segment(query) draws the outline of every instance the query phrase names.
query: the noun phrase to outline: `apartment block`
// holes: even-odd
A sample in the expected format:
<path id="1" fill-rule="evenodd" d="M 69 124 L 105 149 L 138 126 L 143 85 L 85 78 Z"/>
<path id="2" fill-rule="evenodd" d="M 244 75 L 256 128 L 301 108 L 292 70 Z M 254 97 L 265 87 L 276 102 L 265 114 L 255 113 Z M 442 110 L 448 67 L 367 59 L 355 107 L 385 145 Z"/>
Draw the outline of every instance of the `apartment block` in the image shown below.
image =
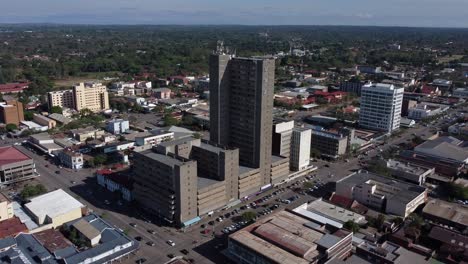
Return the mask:
<path id="1" fill-rule="evenodd" d="M 109 109 L 109 99 L 107 90 L 106 86 L 105 86 L 100 83 L 81 83 L 73 87 L 73 94 L 75 102 L 75 110 L 79 111 L 83 109 L 88 109 L 94 112 L 98 112 L 104 110 Z"/>
<path id="2" fill-rule="evenodd" d="M 347 145 L 348 141 L 347 137 L 340 134 L 332 133 L 333 132 L 313 130 L 311 132 L 311 140 L 310 145 L 311 149 L 317 149 L 323 157 L 333 158 L 334 159 L 346 153 Z"/>
<path id="3" fill-rule="evenodd" d="M 298 171 L 303 169 L 309 166 L 310 159 L 311 141 L 312 133 L 311 129 L 303 128 L 295 128 L 292 133 L 291 148 L 290 163 L 290 167 L 292 171 Z"/>
<path id="4" fill-rule="evenodd" d="M 156 151 L 161 154 L 168 155 L 173 155 L 177 157 L 180 157 L 188 159 L 190 158 L 192 151 L 193 146 L 201 146 L 201 140 L 191 137 L 185 137 L 173 140 L 169 140 L 161 142 L 156 146 Z"/>
<path id="5" fill-rule="evenodd" d="M 163 218 L 168 222 L 183 226 L 189 224 L 194 219 L 198 218 L 197 191 L 198 187 L 197 166 L 197 162 L 156 153 L 149 150 L 138 153 L 135 153 L 134 166 L 134 198 L 138 203 L 152 214 Z"/>
<path id="6" fill-rule="evenodd" d="M 399 129 L 400 125 L 402 104 L 404 88 L 398 88 L 391 84 L 380 84 L 382 83 L 374 84 L 370 83 L 363 86 L 361 90 L 361 99 L 359 123 L 361 127 L 373 130 L 389 132 Z"/>
<path id="7" fill-rule="evenodd" d="M 15 100 L 9 100 L 3 103 L 0 103 L 0 122 L 6 124 L 12 124 L 19 125 L 21 121 L 24 121 L 23 105 L 22 103 Z"/>
<path id="8" fill-rule="evenodd" d="M 220 46 L 217 53 L 210 56 L 210 140 L 216 144 L 238 148 L 241 167 L 258 168 L 262 178 L 256 189 L 271 183 L 270 175 L 272 146 L 272 120 L 275 62 L 274 58 L 243 58 L 225 54 Z"/>
<path id="9" fill-rule="evenodd" d="M 79 111 L 83 109 L 88 109 L 94 112 L 98 112 L 104 110 L 109 109 L 109 99 L 107 90 L 106 86 L 105 86 L 100 83 L 88 82 L 86 83 L 80 83 L 72 88 L 71 90 L 66 90 L 50 92 L 48 94 L 49 107 L 58 106 L 65 108 L 70 108 Z"/>
<path id="10" fill-rule="evenodd" d="M 64 108 L 76 109 L 75 108 L 75 104 L 74 99 L 73 90 L 69 89 L 71 90 L 65 90 L 49 92 L 48 95 L 48 99 L 49 109 L 53 107 L 54 106 L 58 106 Z"/>
<path id="11" fill-rule="evenodd" d="M 106 124 L 106 131 L 110 132 L 110 133 L 118 135 L 119 134 L 125 133 L 126 131 L 130 129 L 130 125 L 128 120 L 118 119 L 116 119 L 111 121 Z"/>
<path id="12" fill-rule="evenodd" d="M 294 126 L 294 121 L 283 121 L 275 120 L 273 125 L 272 138 L 272 154 L 277 156 L 288 157 L 290 156 L 291 146 L 291 141 L 292 133 Z"/>

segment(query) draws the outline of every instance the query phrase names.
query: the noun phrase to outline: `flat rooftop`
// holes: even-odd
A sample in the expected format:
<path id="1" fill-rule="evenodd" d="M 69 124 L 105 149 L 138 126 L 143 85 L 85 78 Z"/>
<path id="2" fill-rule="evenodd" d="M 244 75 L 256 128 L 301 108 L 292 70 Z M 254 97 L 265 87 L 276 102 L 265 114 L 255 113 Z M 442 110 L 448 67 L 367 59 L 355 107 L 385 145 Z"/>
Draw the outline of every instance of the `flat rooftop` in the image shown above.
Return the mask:
<path id="1" fill-rule="evenodd" d="M 157 153 L 156 153 L 151 150 L 146 150 L 141 152 L 140 153 L 140 154 L 171 167 L 177 166 L 181 166 L 187 163 L 183 161 L 172 157 Z"/>
<path id="2" fill-rule="evenodd" d="M 373 173 L 363 172 L 356 172 L 338 181 L 337 184 L 345 184 L 349 186 L 352 186 L 364 184 L 377 184 L 386 185 L 391 187 L 395 191 L 392 193 L 387 192 L 384 194 L 387 199 L 393 199 L 398 200 L 404 203 L 408 203 L 412 201 L 425 191 L 426 189 L 417 185 L 395 180 L 396 179 L 384 177 Z"/>
<path id="3" fill-rule="evenodd" d="M 307 224 L 311 221 L 291 212 L 281 211 L 263 220 L 257 222 L 229 236 L 229 239 L 249 248 L 259 254 L 275 263 L 295 264 L 298 263 L 309 263 L 317 261 L 320 257 L 324 256 L 324 251 L 342 241 L 345 237 L 338 236 Z M 346 235 L 350 235 L 346 231 Z"/>
<path id="4" fill-rule="evenodd" d="M 389 159 L 387 162 L 387 166 L 388 168 L 413 174 L 420 175 L 426 172 L 432 168 L 421 166 L 411 163 L 397 160 Z"/>
<path id="5" fill-rule="evenodd" d="M 0 166 L 28 160 L 31 160 L 31 158 L 13 146 L 9 146 L 5 147 L 1 147 L 0 150 Z"/>
<path id="6" fill-rule="evenodd" d="M 423 213 L 435 216 L 440 218 L 445 219 L 463 226 L 468 226 L 468 207 L 463 205 L 458 204 L 436 199 L 431 199 L 433 200 L 428 201 L 423 209 Z"/>
<path id="7" fill-rule="evenodd" d="M 365 216 L 356 213 L 351 211 L 335 205 L 324 201 L 320 199 L 318 199 L 308 204 L 307 205 L 307 210 L 339 222 L 344 223 L 351 220 L 357 223 L 361 224 L 365 224 Z"/>
<path id="8" fill-rule="evenodd" d="M 25 204 L 25 207 L 34 214 L 40 218 L 47 216 L 53 218 L 64 214 L 70 211 L 75 209 L 84 207 L 84 205 L 67 193 L 61 189 L 53 191 L 31 199 L 31 202 Z"/>
<path id="9" fill-rule="evenodd" d="M 223 183 L 221 182 L 223 181 L 219 181 L 211 179 L 201 177 L 197 177 L 198 182 L 197 183 L 198 189 L 203 189 L 208 187 L 211 186 L 215 185 Z"/>

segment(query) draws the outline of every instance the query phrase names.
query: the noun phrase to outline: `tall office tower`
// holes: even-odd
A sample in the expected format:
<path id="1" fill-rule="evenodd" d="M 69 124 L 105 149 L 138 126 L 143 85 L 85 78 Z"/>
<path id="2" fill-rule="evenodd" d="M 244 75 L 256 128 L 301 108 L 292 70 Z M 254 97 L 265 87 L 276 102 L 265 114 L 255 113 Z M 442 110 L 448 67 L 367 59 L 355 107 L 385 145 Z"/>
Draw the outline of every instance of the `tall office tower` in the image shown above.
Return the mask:
<path id="1" fill-rule="evenodd" d="M 359 125 L 364 128 L 381 131 L 391 132 L 399 128 L 400 124 L 402 104 L 404 88 L 398 88 L 391 84 L 374 84 L 370 83 L 363 86 L 361 90 L 361 97 L 360 114 Z"/>
<path id="2" fill-rule="evenodd" d="M 242 166 L 260 169 L 262 185 L 270 184 L 270 173 L 272 146 L 272 115 L 273 103 L 275 62 L 274 58 L 243 58 L 227 55 L 218 49 L 217 54 L 210 55 L 210 140 L 216 144 L 239 148 L 240 165 Z"/>
<path id="3" fill-rule="evenodd" d="M 96 112 L 104 110 L 109 109 L 109 101 L 108 94 L 106 86 L 105 86 L 100 83 L 94 83 L 81 83 L 73 87 L 73 91 L 75 106 L 75 110 L 79 111 L 83 109 L 88 109 L 94 112 Z"/>
<path id="4" fill-rule="evenodd" d="M 290 157 L 291 142 L 291 138 L 293 131 L 294 125 L 294 121 L 290 121 L 274 120 L 272 135 L 272 154 L 277 156 L 286 157 Z"/>
<path id="5" fill-rule="evenodd" d="M 309 166 L 310 160 L 311 133 L 311 129 L 303 128 L 294 128 L 293 133 L 292 131 L 291 148 L 290 163 L 290 167 L 292 171 L 298 171 L 303 169 Z"/>

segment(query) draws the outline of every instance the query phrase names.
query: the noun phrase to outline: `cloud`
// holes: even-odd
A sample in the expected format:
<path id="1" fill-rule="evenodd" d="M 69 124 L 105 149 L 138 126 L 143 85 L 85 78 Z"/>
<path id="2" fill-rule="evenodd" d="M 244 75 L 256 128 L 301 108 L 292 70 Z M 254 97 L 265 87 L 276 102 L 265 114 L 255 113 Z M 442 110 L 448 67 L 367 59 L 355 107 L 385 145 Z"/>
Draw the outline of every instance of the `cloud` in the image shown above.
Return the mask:
<path id="1" fill-rule="evenodd" d="M 363 19 L 370 19 L 374 18 L 374 15 L 369 13 L 359 13 L 355 15 L 357 17 Z"/>

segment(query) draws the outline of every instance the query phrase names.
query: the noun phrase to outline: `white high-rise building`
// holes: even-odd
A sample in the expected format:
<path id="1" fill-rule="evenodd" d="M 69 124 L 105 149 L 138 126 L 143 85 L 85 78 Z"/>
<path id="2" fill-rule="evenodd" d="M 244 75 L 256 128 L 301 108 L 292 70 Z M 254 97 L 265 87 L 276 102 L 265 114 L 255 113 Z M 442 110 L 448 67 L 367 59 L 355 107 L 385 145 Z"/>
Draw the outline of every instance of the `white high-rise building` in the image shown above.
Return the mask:
<path id="1" fill-rule="evenodd" d="M 402 103 L 404 91 L 404 88 L 395 87 L 393 84 L 383 84 L 379 83 L 375 84 L 370 83 L 363 86 L 361 92 L 361 97 L 360 114 L 359 125 L 364 128 L 381 131 L 391 132 L 399 128 L 400 124 Z"/>
<path id="2" fill-rule="evenodd" d="M 310 159 L 311 139 L 311 129 L 303 128 L 294 128 L 293 131 L 291 140 L 290 163 L 290 167 L 292 171 L 298 171 L 306 168 L 309 164 Z"/>

